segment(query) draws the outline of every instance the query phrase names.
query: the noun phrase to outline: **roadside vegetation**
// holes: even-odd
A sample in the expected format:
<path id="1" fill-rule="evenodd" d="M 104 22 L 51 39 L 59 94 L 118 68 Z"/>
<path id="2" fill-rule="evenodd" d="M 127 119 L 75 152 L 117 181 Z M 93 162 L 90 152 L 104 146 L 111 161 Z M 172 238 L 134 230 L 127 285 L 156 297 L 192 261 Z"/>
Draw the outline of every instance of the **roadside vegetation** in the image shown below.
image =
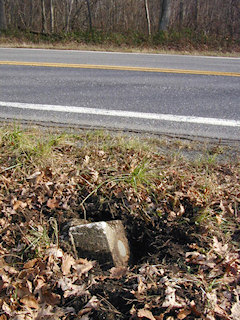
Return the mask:
<path id="1" fill-rule="evenodd" d="M 178 31 L 172 30 L 159 32 L 151 36 L 137 32 L 105 32 L 97 30 L 73 32 L 69 33 L 49 34 L 37 33 L 29 31 L 13 30 L 3 31 L 0 36 L 0 46 L 10 47 L 64 49 L 87 50 L 135 52 L 193 54 L 229 56 L 239 56 L 240 51 L 239 40 L 234 38 L 216 35 L 208 35 L 203 32 L 198 32 L 188 29 Z"/>
<path id="2" fill-rule="evenodd" d="M 219 143 L 192 141 L 166 137 L 146 137 L 102 131 L 58 130 L 54 129 L 26 128 L 16 125 L 8 125 L 0 127 L 0 233 L 0 319 L 108 319 L 152 319 L 227 319 L 238 320 L 240 316 L 240 252 L 239 248 L 240 196 L 240 151 L 237 145 L 232 147 Z M 66 225 L 75 219 L 85 219 L 92 222 L 119 219 L 123 221 L 131 249 L 131 260 L 128 268 L 113 268 L 107 271 L 96 261 L 90 261 L 76 255 L 74 248 L 66 239 Z"/>

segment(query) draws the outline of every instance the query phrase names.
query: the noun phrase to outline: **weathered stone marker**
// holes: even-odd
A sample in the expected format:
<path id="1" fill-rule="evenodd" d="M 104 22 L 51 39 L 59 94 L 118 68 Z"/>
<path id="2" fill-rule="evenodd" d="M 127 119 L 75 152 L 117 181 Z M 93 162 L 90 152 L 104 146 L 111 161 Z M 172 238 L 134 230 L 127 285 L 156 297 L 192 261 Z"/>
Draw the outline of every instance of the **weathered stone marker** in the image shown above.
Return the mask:
<path id="1" fill-rule="evenodd" d="M 72 238 L 75 246 L 78 253 L 79 257 L 92 259 L 96 260 L 106 268 L 114 266 L 127 266 L 129 260 L 130 252 L 128 242 L 122 222 L 119 220 L 113 220 L 115 221 L 101 222 L 97 222 L 73 226 L 69 228 L 69 232 L 70 238 Z"/>

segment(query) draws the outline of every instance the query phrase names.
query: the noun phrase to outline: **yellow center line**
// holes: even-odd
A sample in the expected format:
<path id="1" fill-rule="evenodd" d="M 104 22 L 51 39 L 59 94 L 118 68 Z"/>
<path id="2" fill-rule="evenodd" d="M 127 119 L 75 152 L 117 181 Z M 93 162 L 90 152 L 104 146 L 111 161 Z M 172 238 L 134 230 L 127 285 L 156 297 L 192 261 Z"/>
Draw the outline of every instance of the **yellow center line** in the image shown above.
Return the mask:
<path id="1" fill-rule="evenodd" d="M 87 64 L 77 64 L 59 63 L 37 62 L 31 62 L 11 61 L 0 61 L 0 65 L 5 65 L 24 66 L 45 67 L 68 68 L 91 69 L 111 70 L 128 71 L 154 72 L 161 73 L 167 73 L 184 74 L 203 75 L 226 76 L 236 77 L 240 77 L 240 73 L 236 72 L 220 72 L 216 71 L 198 70 L 173 69 L 163 68 L 138 67 L 124 66 L 99 65 Z"/>

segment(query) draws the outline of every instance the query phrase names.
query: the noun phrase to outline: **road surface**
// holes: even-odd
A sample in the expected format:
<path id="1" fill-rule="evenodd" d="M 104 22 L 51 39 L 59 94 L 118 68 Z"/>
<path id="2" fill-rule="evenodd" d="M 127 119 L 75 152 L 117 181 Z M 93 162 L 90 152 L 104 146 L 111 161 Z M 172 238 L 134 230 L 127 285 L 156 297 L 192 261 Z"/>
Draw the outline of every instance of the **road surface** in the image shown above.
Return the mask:
<path id="1" fill-rule="evenodd" d="M 10 49 L 0 48 L 0 119 L 14 119 L 56 123 L 72 124 L 86 127 L 104 127 L 109 128 L 171 134 L 236 140 L 240 140 L 240 58 L 205 57 L 155 54 L 137 54 L 93 52 L 29 49 Z"/>

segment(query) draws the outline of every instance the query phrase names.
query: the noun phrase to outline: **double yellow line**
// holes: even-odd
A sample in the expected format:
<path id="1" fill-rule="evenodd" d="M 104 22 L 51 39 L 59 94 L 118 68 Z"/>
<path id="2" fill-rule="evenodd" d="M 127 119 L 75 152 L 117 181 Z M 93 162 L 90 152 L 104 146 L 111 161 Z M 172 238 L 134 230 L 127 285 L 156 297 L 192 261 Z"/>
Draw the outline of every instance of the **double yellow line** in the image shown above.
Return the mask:
<path id="1" fill-rule="evenodd" d="M 240 77 L 240 73 L 236 72 L 220 72 L 216 71 L 196 70 L 175 69 L 161 68 L 138 67 L 124 66 L 99 65 L 85 64 L 78 64 L 58 63 L 36 62 L 32 62 L 10 61 L 0 61 L 0 65 L 4 65 L 25 66 L 43 67 L 64 68 L 68 68 L 89 69 L 110 70 L 129 71 L 152 72 L 163 73 L 186 74 L 198 75 L 221 76 Z"/>

